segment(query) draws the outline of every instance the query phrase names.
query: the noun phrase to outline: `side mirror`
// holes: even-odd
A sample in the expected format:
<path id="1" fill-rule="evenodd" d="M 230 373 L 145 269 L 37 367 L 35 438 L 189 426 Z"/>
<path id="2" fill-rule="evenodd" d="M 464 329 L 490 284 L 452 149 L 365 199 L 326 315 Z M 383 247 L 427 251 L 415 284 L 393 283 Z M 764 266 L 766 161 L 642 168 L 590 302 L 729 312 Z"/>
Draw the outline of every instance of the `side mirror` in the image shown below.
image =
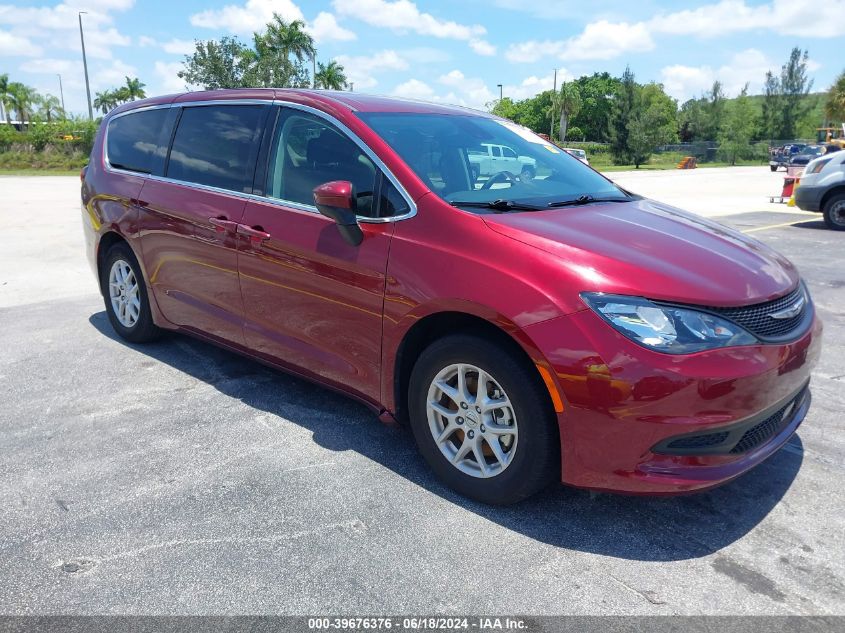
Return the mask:
<path id="1" fill-rule="evenodd" d="M 357 220 L 356 209 L 357 205 L 352 183 L 348 181 L 331 181 L 318 186 L 313 191 L 315 203 L 319 212 L 326 217 L 331 219 L 335 222 L 342 237 L 350 244 L 354 246 L 360 245 L 363 240 L 363 233 Z"/>

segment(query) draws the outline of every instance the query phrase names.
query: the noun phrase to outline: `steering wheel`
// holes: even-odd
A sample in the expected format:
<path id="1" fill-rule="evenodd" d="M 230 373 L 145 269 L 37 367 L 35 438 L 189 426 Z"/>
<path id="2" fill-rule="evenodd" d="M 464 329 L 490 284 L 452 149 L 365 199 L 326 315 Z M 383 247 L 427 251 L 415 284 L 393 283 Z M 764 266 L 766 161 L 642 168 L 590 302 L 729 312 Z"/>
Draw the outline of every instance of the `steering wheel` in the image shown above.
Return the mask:
<path id="1" fill-rule="evenodd" d="M 481 187 L 482 190 L 490 189 L 492 185 L 501 182 L 505 182 L 514 183 L 519 181 L 519 177 L 509 171 L 500 171 L 491 176 Z"/>

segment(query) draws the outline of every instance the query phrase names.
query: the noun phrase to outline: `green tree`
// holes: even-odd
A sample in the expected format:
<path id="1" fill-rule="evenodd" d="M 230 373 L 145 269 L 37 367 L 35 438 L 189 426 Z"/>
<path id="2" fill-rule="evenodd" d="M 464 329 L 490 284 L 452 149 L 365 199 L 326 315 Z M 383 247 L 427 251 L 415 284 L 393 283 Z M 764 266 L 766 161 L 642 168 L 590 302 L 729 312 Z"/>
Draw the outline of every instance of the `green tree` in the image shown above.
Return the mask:
<path id="1" fill-rule="evenodd" d="M 705 98 L 692 98 L 683 103 L 678 113 L 678 123 L 680 140 L 683 142 L 690 142 L 698 140 L 706 140 L 707 128 L 707 115 L 706 108 L 707 106 Z"/>
<path id="2" fill-rule="evenodd" d="M 627 150 L 636 169 L 648 161 L 655 147 L 677 140 L 677 127 L 676 120 L 677 106 L 675 101 L 665 93 L 662 86 L 656 83 L 650 83 L 640 87 L 635 87 L 634 107 L 628 122 Z"/>
<path id="3" fill-rule="evenodd" d="M 812 88 L 813 82 L 807 75 L 808 54 L 806 50 L 802 52 L 798 47 L 792 49 L 789 60 L 782 68 L 780 84 L 783 97 L 783 126 L 782 130 L 783 138 L 792 138 L 796 136 L 796 130 L 799 120 L 805 116 L 809 110 L 810 106 L 809 102 L 806 98 Z"/>
<path id="4" fill-rule="evenodd" d="M 560 93 L 560 118 L 559 135 L 562 142 L 566 140 L 567 131 L 570 121 L 580 111 L 582 104 L 580 93 L 576 83 L 571 82 L 569 83 L 564 82 L 561 86 Z"/>
<path id="5" fill-rule="evenodd" d="M 610 150 L 614 164 L 629 164 L 633 162 L 633 156 L 629 146 L 629 125 L 636 110 L 638 86 L 635 80 L 634 73 L 627 67 L 621 78 L 619 89 L 614 97 L 609 124 Z"/>
<path id="6" fill-rule="evenodd" d="M 95 93 L 95 97 L 92 104 L 94 109 L 100 110 L 105 115 L 115 107 L 118 105 L 114 91 L 110 90 L 106 90 L 104 91 Z"/>
<path id="7" fill-rule="evenodd" d="M 728 104 L 718 138 L 721 150 L 731 165 L 735 165 L 738 158 L 745 157 L 750 149 L 750 143 L 756 127 L 754 107 L 747 95 L 748 84 L 746 84 L 739 96 Z"/>
<path id="8" fill-rule="evenodd" d="M 137 99 L 144 99 L 146 96 L 144 89 L 147 86 L 137 78 L 131 78 L 127 76 L 125 78 L 126 82 L 125 85 L 127 100 L 129 101 L 133 101 Z"/>
<path id="9" fill-rule="evenodd" d="M 11 125 L 10 108 L 10 98 L 8 93 L 9 83 L 9 75 L 4 73 L 5 74 L 0 74 L 0 110 L 2 110 L 2 114 L 8 125 Z"/>
<path id="10" fill-rule="evenodd" d="M 578 78 L 573 82 L 577 87 L 581 97 L 582 105 L 580 111 L 572 116 L 570 126 L 577 126 L 587 140 L 605 142 L 609 140 L 608 121 L 611 115 L 613 101 L 621 83 L 619 78 L 613 77 L 608 72 L 604 72 Z"/>
<path id="11" fill-rule="evenodd" d="M 315 78 L 315 86 L 319 88 L 337 90 L 341 90 L 345 88 L 347 84 L 347 78 L 343 68 L 337 61 L 333 60 L 326 64 L 318 63 L 318 69 Z"/>
<path id="12" fill-rule="evenodd" d="M 762 105 L 761 125 L 763 130 L 764 135 L 771 139 L 781 138 L 782 108 L 782 98 L 779 78 L 774 75 L 771 71 L 767 71 L 764 86 L 764 97 Z"/>
<path id="13" fill-rule="evenodd" d="M 829 90 L 825 104 L 825 114 L 831 122 L 840 123 L 845 121 L 845 70 L 837 78 Z"/>
<path id="14" fill-rule="evenodd" d="M 194 53 L 185 56 L 184 68 L 176 74 L 188 84 L 201 86 L 207 90 L 248 87 L 248 75 L 255 62 L 255 53 L 237 38 L 225 36 L 219 40 L 197 41 Z"/>
<path id="15" fill-rule="evenodd" d="M 38 96 L 37 103 L 36 117 L 43 121 L 51 122 L 55 119 L 64 119 L 65 115 L 64 111 L 58 98 L 53 95 L 48 95 Z"/>
<path id="16" fill-rule="evenodd" d="M 15 112 L 18 120 L 22 123 L 31 121 L 33 109 L 38 95 L 34 89 L 19 82 L 10 82 L 7 89 L 8 107 Z"/>
<path id="17" fill-rule="evenodd" d="M 710 90 L 706 95 L 706 117 L 702 140 L 714 140 L 717 138 L 722 125 L 722 120 L 725 108 L 725 97 L 722 88 L 722 84 L 717 79 L 713 84 Z"/>

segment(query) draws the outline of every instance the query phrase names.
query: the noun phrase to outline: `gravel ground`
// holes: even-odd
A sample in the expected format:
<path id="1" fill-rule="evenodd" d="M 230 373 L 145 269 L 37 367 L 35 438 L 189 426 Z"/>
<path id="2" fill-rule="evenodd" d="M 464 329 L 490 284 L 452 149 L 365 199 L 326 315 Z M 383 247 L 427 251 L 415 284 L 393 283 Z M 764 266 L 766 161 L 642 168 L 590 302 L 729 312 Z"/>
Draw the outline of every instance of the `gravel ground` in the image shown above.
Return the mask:
<path id="1" fill-rule="evenodd" d="M 783 177 L 763 167 L 683 172 L 618 173 L 611 176 L 635 191 L 718 218 L 775 246 L 796 262 L 807 280 L 826 326 L 825 351 L 813 379 L 814 404 L 798 435 L 782 450 L 752 472 L 718 490 L 677 498 L 627 497 L 556 487 L 514 507 L 492 509 L 453 495 L 431 476 L 406 431 L 382 426 L 370 412 L 350 400 L 187 337 L 173 334 L 148 347 L 127 345 L 112 334 L 83 252 L 78 205 L 78 179 L 0 177 L 0 349 L 0 444 L 4 449 L 0 467 L 0 552 L 6 571 L 0 581 L 0 614 L 322 614 L 429 613 L 608 614 L 845 614 L 845 449 L 842 414 L 845 409 L 845 278 L 842 264 L 845 234 L 825 230 L 819 218 L 767 202 Z"/>

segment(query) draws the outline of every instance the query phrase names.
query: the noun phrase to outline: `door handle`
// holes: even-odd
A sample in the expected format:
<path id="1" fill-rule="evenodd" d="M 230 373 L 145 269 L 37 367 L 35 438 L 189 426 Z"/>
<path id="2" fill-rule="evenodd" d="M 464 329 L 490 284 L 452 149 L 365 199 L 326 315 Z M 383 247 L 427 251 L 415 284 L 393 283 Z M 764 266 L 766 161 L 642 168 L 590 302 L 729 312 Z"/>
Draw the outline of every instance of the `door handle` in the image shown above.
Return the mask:
<path id="1" fill-rule="evenodd" d="M 209 223 L 216 228 L 217 233 L 223 233 L 227 231 L 237 232 L 238 223 L 227 219 L 223 217 L 219 217 L 217 218 L 209 218 Z"/>
<path id="2" fill-rule="evenodd" d="M 242 224 L 237 224 L 237 234 L 248 237 L 253 244 L 259 244 L 271 238 L 271 234 L 259 228 L 255 228 Z"/>

